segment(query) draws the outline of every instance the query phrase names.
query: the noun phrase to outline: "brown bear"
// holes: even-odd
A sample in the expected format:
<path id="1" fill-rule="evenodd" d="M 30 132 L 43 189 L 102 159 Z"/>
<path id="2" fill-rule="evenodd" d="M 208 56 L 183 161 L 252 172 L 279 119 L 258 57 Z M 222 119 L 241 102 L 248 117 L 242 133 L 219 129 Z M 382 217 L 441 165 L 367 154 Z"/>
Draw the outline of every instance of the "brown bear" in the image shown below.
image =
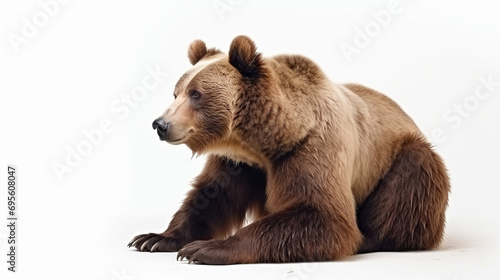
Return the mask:
<path id="1" fill-rule="evenodd" d="M 207 264 L 283 262 L 332 261 L 361 252 L 423 250 L 436 248 L 442 240 L 450 184 L 444 164 L 412 120 L 393 100 L 376 91 L 357 84 L 340 85 L 331 82 L 314 62 L 304 57 L 295 55 L 281 55 L 269 58 L 262 57 L 252 40 L 244 36 L 238 36 L 232 42 L 227 55 L 214 48 L 208 50 L 204 42 L 198 40 L 189 45 L 188 56 L 193 67 L 182 76 L 175 86 L 173 104 L 153 124 L 161 140 L 174 144 L 186 144 L 194 153 L 209 155 L 204 170 L 196 179 L 184 202 L 164 232 L 138 235 L 128 244 L 142 251 L 179 251 L 177 258 Z M 243 228 L 244 221 L 250 217 L 254 221 Z"/>

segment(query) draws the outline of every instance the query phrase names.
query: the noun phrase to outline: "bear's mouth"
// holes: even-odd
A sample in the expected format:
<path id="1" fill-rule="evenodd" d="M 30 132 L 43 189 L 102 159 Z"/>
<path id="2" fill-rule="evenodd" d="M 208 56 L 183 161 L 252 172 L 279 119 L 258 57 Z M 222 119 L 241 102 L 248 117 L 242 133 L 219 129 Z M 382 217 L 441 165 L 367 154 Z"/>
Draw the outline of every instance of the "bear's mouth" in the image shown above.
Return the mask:
<path id="1" fill-rule="evenodd" d="M 170 144 L 175 145 L 177 145 L 185 143 L 191 135 L 195 133 L 195 129 L 194 128 L 190 128 L 180 137 L 175 138 L 173 137 L 181 135 L 183 134 L 178 133 L 173 133 L 169 136 L 171 137 L 165 137 L 161 140 L 164 140 Z"/>

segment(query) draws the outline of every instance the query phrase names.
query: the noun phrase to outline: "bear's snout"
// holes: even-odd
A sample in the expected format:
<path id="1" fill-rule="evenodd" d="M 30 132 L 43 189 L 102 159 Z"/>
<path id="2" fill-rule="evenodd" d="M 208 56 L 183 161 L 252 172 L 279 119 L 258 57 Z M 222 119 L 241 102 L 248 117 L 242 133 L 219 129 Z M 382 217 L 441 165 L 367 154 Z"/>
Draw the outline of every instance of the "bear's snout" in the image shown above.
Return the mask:
<path id="1" fill-rule="evenodd" d="M 154 127 L 152 128 L 157 130 L 157 133 L 161 141 L 162 140 L 167 140 L 167 136 L 169 131 L 170 125 L 170 123 L 165 122 L 165 120 L 161 117 L 155 120 L 154 121 L 152 125 Z"/>

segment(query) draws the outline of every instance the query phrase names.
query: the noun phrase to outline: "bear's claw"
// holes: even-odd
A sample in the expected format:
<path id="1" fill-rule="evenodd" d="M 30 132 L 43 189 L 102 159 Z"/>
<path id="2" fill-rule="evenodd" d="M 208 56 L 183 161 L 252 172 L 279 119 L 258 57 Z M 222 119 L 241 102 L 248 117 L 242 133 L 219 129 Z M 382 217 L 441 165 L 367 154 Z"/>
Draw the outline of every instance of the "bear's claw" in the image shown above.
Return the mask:
<path id="1" fill-rule="evenodd" d="M 219 240 L 214 239 L 210 240 L 202 241 L 201 240 L 190 243 L 185 246 L 180 250 L 177 255 L 177 260 L 181 261 L 185 259 L 188 260 L 188 264 L 192 263 L 221 265 L 222 264 L 228 264 L 235 263 L 229 261 L 229 257 L 230 250 L 228 250 L 223 246 L 224 240 Z"/>
<path id="2" fill-rule="evenodd" d="M 139 235 L 135 237 L 128 243 L 128 247 L 135 247 L 138 251 L 159 252 L 171 252 L 178 251 L 181 247 L 183 242 L 181 242 L 177 239 L 172 237 L 154 233 L 145 234 Z"/>

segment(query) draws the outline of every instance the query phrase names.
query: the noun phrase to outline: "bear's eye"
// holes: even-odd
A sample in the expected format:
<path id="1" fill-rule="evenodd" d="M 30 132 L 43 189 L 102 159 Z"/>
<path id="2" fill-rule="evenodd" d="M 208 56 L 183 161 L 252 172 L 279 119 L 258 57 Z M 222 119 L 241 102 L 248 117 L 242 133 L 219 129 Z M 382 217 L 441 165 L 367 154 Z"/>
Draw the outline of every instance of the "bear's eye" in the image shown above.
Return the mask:
<path id="1" fill-rule="evenodd" d="M 200 98 L 201 94 L 197 91 L 194 90 L 190 91 L 190 97 L 194 99 L 196 99 Z"/>

